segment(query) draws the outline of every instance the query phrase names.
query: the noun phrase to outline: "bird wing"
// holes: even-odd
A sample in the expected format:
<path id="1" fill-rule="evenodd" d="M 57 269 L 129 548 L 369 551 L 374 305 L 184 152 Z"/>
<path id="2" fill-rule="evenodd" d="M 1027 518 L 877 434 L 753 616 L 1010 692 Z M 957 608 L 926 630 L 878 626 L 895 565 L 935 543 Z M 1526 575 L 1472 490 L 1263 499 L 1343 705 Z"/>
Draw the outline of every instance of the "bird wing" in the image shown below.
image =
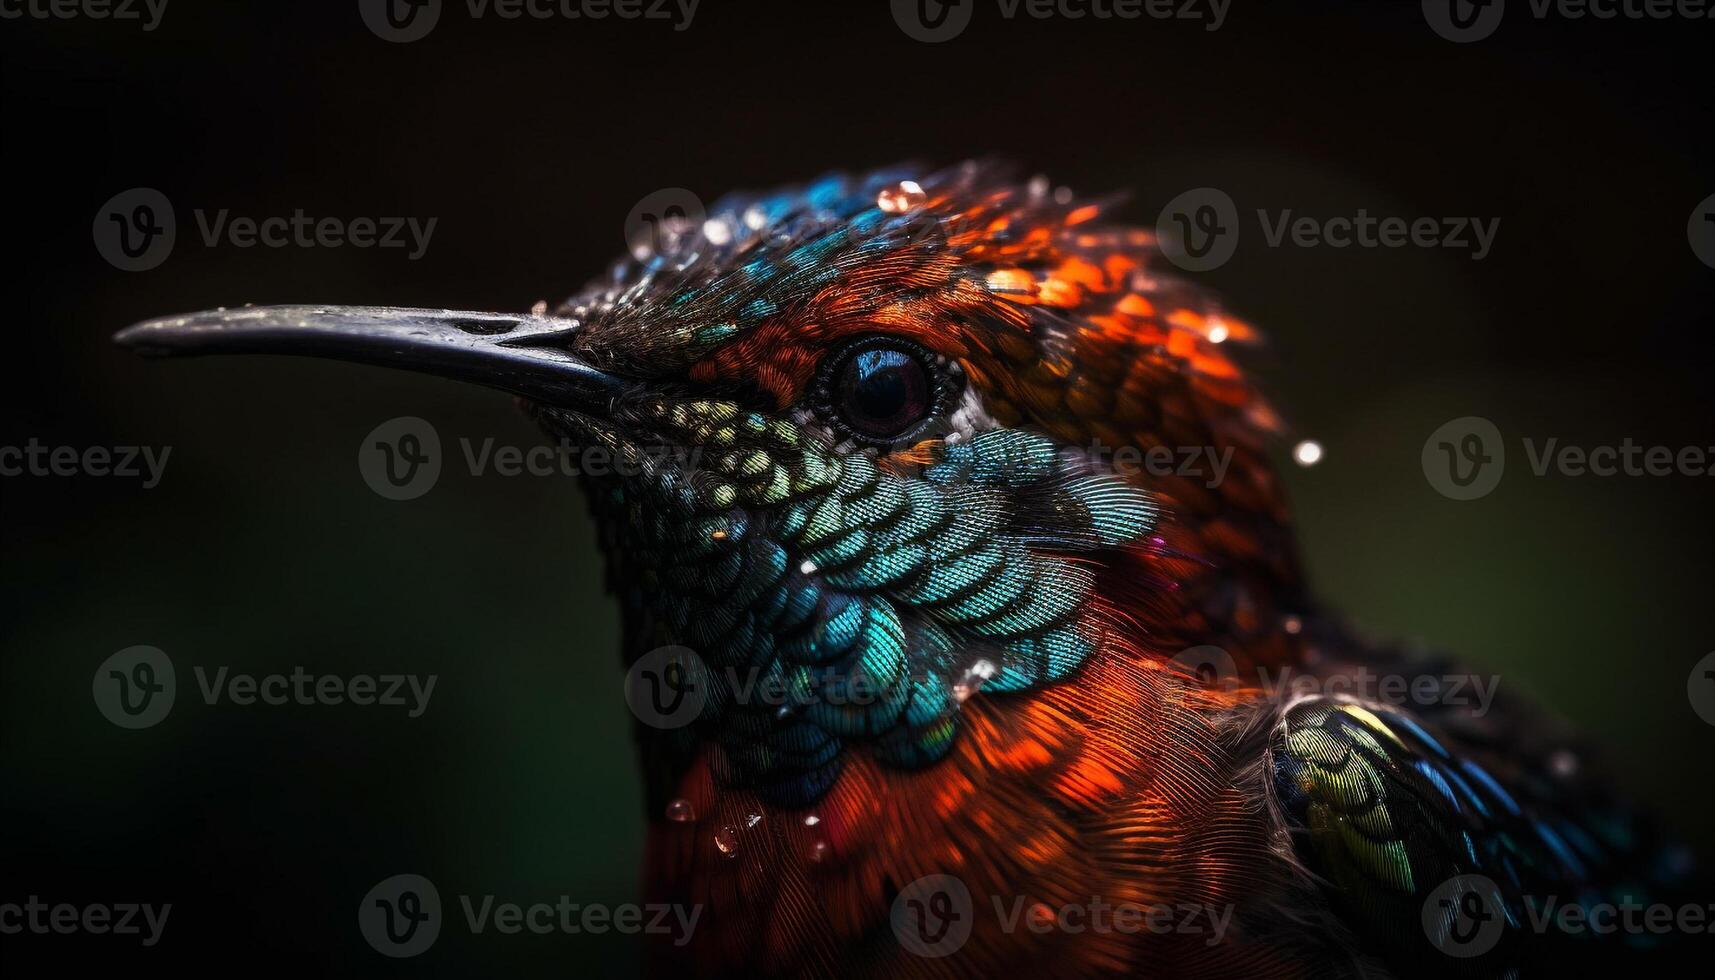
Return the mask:
<path id="1" fill-rule="evenodd" d="M 1680 852 L 1658 846 L 1641 821 L 1607 799 L 1598 782 L 1579 770 L 1572 750 L 1536 736 L 1523 736 L 1514 721 L 1428 711 L 1421 719 L 1389 705 L 1347 697 L 1312 696 L 1281 709 L 1269 742 L 1267 768 L 1275 811 L 1293 839 L 1297 859 L 1318 878 L 1333 910 L 1366 948 L 1401 973 L 1509 977 L 1517 970 L 1575 958 L 1581 964 L 1661 943 L 1662 935 L 1630 933 L 1622 926 L 1609 933 L 1569 924 L 1660 900 L 1672 879 L 1686 871 Z"/>

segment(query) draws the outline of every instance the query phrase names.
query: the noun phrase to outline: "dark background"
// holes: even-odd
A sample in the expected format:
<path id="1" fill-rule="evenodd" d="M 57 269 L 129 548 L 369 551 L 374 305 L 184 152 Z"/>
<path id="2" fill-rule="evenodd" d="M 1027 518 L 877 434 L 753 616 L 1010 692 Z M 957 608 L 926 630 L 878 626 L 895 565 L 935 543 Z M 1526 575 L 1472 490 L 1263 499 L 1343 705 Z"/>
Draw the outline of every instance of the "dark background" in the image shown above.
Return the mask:
<path id="1" fill-rule="evenodd" d="M 241 4 L 172 0 L 157 31 L 109 21 L 1 20 L 7 275 L 0 444 L 172 446 L 161 486 L 114 478 L 4 477 L 0 759 L 0 901 L 174 903 L 159 947 L 111 936 L 0 936 L 0 964 L 67 968 L 91 963 L 345 973 L 601 972 L 635 966 L 634 938 L 469 934 L 459 923 L 456 894 L 529 902 L 635 900 L 642 814 L 607 602 L 581 500 L 567 479 L 472 477 L 452 459 L 434 492 L 409 504 L 382 500 L 360 481 L 354 455 L 365 433 L 395 415 L 427 417 L 450 446 L 462 436 L 530 447 L 538 436 L 504 396 L 421 377 L 295 359 L 144 363 L 109 346 L 111 331 L 145 317 L 218 305 L 313 301 L 513 310 L 570 293 L 620 251 L 626 211 L 647 192 L 680 185 L 704 196 L 914 158 L 939 163 L 996 153 L 1084 192 L 1131 191 L 1121 215 L 1146 225 L 1181 190 L 1222 187 L 1243 211 L 1501 218 L 1494 253 L 1478 263 L 1459 250 L 1265 248 L 1250 217 L 1235 260 L 1205 278 L 1272 339 L 1253 364 L 1296 430 L 1328 447 L 1322 465 L 1287 472 L 1319 590 L 1374 634 L 1422 638 L 1489 667 L 1607 743 L 1628 790 L 1657 804 L 1683 836 L 1710 852 L 1711 731 L 1687 704 L 1686 673 L 1710 649 L 1710 479 L 1532 477 L 1518 439 L 1710 446 L 1708 344 L 1715 276 L 1686 245 L 1690 210 L 1715 189 L 1711 22 L 1539 22 L 1515 10 L 1490 40 L 1455 46 L 1432 33 L 1415 4 L 1235 2 L 1220 32 L 1177 21 L 1005 21 L 984 1 L 963 37 L 929 46 L 902 34 L 885 3 L 702 3 L 686 32 L 659 21 L 473 19 L 455 2 L 426 40 L 389 45 L 364 29 L 354 4 Z M 389 708 L 203 705 L 190 666 L 246 672 L 438 673 L 435 699 L 420 719 Z M 190 214 L 198 208 L 253 215 L 438 217 L 422 260 L 392 249 L 205 247 Z M 416 960 L 384 961 L 358 936 L 355 907 L 371 885 L 404 871 L 432 878 L 450 911 L 439 943 Z M 180 669 L 178 706 L 159 727 L 125 732 L 102 719 L 89 696 L 94 667 L 116 650 L 145 642 L 166 649 Z M 1509 472 L 1493 495 L 1460 504 L 1432 491 L 1418 464 L 1424 438 L 1444 420 L 1488 416 L 1508 438 Z M 177 250 L 152 272 L 118 272 L 92 246 L 92 219 L 112 194 L 140 185 L 162 190 L 178 210 Z"/>

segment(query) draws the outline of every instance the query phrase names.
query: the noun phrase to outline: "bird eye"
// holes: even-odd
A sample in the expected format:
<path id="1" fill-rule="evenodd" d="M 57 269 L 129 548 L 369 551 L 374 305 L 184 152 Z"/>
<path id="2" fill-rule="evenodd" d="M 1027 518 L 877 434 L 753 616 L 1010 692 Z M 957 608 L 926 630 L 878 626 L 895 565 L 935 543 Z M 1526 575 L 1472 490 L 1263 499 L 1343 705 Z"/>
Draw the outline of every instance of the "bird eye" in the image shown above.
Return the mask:
<path id="1" fill-rule="evenodd" d="M 834 422 L 860 440 L 876 444 L 901 440 L 921 432 L 926 421 L 944 407 L 949 387 L 948 378 L 929 353 L 910 343 L 880 336 L 856 343 L 837 353 L 823 374 L 823 401 Z"/>

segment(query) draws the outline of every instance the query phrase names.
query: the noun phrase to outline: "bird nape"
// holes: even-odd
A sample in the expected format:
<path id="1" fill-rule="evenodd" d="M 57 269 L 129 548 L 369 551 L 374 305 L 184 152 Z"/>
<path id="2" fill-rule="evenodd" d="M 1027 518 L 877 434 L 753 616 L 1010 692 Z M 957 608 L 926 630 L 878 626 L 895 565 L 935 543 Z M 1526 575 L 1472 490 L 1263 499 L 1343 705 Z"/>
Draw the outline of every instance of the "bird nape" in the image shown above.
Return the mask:
<path id="1" fill-rule="evenodd" d="M 646 886 L 651 900 L 702 906 L 700 929 L 650 952 L 660 969 L 716 974 L 1269 976 L 1516 976 L 1649 954 L 1663 937 L 1643 930 L 1568 930 L 1558 912 L 1663 902 L 1687 879 L 1690 861 L 1607 789 L 1586 749 L 1514 699 L 1454 697 L 1484 679 L 1443 660 L 1358 640 L 1305 593 L 1286 507 L 1270 460 L 1282 426 L 1230 354 L 1257 337 L 1202 289 L 1164 270 L 1152 234 L 1106 223 L 1101 207 L 982 163 L 941 170 L 895 169 L 718 201 L 700 226 L 676 228 L 556 308 L 521 315 L 321 306 L 238 308 L 149 321 L 117 337 L 146 354 L 300 353 L 434 372 L 516 393 L 549 433 L 613 461 L 583 479 L 623 618 L 623 659 L 643 697 L 632 699 L 648 797 Z M 1405 704 L 1374 679 L 1393 677 L 1415 693 Z"/>

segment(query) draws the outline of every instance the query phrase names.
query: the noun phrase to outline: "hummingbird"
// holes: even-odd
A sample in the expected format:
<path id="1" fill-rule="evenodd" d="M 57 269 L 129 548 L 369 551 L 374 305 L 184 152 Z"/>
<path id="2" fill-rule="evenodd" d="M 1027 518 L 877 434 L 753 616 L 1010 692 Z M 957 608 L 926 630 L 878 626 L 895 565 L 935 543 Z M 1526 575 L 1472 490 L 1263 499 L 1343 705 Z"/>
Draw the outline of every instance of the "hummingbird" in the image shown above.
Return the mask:
<path id="1" fill-rule="evenodd" d="M 305 305 L 226 308 L 141 322 L 115 338 L 144 355 L 293 354 L 427 372 L 511 393 L 549 436 L 612 461 L 580 475 L 622 621 L 621 651 L 645 787 L 646 896 L 704 910 L 688 941 L 650 944 L 651 968 L 679 975 L 859 976 L 1520 977 L 1648 955 L 1662 937 L 1647 930 L 1568 928 L 1567 908 L 1597 919 L 1664 899 L 1689 879 L 1691 858 L 1610 787 L 1591 748 L 1540 710 L 1490 686 L 1446 657 L 1361 637 L 1310 593 L 1275 462 L 1287 429 L 1242 362 L 1261 334 L 1167 261 L 1156 233 L 1111 219 L 1112 206 L 982 160 L 941 169 L 907 165 L 719 199 L 699 218 L 654 221 L 655 235 L 567 300 L 518 313 Z"/>

